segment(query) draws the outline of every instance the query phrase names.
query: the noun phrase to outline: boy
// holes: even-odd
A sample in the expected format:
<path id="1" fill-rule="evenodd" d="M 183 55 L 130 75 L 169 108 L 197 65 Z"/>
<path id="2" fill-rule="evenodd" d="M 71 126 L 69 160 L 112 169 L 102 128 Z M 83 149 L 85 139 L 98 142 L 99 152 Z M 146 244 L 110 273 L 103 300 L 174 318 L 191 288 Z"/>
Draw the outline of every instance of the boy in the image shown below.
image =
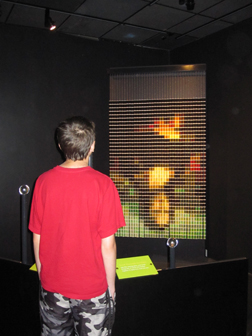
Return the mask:
<path id="1" fill-rule="evenodd" d="M 66 159 L 64 163 L 42 174 L 37 180 L 33 196 L 30 218 L 29 228 L 33 233 L 34 252 L 38 273 L 41 283 L 40 299 L 41 335 L 84 336 L 101 336 L 110 335 L 112 327 L 111 323 L 111 311 L 115 298 L 115 284 L 116 244 L 114 235 L 117 229 L 125 225 L 123 214 L 118 193 L 115 186 L 110 178 L 88 166 L 89 158 L 95 147 L 95 124 L 82 117 L 73 117 L 60 123 L 56 131 L 57 141 Z"/>

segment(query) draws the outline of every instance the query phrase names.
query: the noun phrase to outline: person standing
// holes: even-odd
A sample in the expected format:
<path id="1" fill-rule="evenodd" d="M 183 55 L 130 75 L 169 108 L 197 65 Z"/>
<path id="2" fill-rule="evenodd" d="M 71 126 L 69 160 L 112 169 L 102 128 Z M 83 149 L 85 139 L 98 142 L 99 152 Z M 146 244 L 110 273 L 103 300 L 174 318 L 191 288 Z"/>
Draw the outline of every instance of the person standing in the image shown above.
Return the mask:
<path id="1" fill-rule="evenodd" d="M 88 166 L 89 158 L 95 148 L 95 124 L 84 117 L 78 116 L 67 119 L 59 124 L 56 133 L 58 144 L 65 157 L 65 161 L 60 165 L 40 175 L 36 182 L 32 202 L 29 224 L 29 228 L 33 233 L 33 242 L 35 259 L 41 285 L 40 296 L 41 335 L 77 336 L 110 336 L 114 319 L 116 260 L 116 249 L 115 234 L 118 228 L 125 226 L 124 218 L 119 196 L 116 187 L 110 178 Z"/>

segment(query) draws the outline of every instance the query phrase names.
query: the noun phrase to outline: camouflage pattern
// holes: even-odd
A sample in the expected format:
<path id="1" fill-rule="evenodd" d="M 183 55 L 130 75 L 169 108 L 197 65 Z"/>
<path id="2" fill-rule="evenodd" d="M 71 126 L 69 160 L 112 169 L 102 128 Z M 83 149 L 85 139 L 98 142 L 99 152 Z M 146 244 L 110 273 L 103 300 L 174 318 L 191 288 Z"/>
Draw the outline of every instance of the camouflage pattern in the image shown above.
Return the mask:
<path id="1" fill-rule="evenodd" d="M 40 293 L 40 305 L 41 327 L 41 336 L 107 336 L 111 335 L 115 314 L 115 304 L 108 290 L 103 294 L 89 300 L 76 300 L 67 298 L 60 294 L 46 291 L 41 286 Z"/>

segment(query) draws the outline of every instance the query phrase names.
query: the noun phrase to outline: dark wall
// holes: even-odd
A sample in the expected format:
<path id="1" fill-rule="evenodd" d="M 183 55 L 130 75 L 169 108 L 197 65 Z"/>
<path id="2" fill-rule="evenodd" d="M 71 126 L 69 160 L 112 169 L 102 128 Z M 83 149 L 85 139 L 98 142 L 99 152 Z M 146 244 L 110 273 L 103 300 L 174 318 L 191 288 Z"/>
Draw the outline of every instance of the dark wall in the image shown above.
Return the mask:
<path id="1" fill-rule="evenodd" d="M 60 120 L 73 115 L 83 115 L 93 120 L 97 126 L 97 142 L 93 166 L 107 175 L 109 170 L 108 153 L 108 117 L 109 83 L 108 69 L 112 67 L 120 67 L 169 64 L 169 52 L 144 49 L 117 43 L 97 42 L 56 33 L 20 27 L 0 25 L 0 158 L 1 162 L 0 191 L 0 256 L 7 259 L 20 260 L 20 197 L 18 191 L 20 185 L 27 184 L 32 188 L 37 177 L 43 172 L 62 162 L 60 154 L 57 150 L 54 140 L 54 131 Z M 28 259 L 32 259 L 31 245 L 30 243 Z M 31 193 L 27 200 L 30 202 Z"/>
<path id="2" fill-rule="evenodd" d="M 252 20 L 250 19 L 202 40 L 171 52 L 171 64 L 207 63 L 207 98 L 209 146 L 208 152 L 209 172 L 209 221 L 208 232 L 210 257 L 219 259 L 245 256 L 252 259 L 252 175 L 252 133 L 251 129 L 252 119 L 252 96 L 251 92 L 252 86 Z M 250 271 L 252 271 L 252 263 L 250 263 Z"/>
<path id="3" fill-rule="evenodd" d="M 1 155 L 0 208 L 0 257 L 20 260 L 20 197 L 17 190 L 21 184 L 27 184 L 32 188 L 37 177 L 44 171 L 61 162 L 61 157 L 56 148 L 53 135 L 59 121 L 69 116 L 80 114 L 93 119 L 97 125 L 97 143 L 94 158 L 94 167 L 108 175 L 108 117 L 109 83 L 108 68 L 113 67 L 121 67 L 170 64 L 169 52 L 144 49 L 117 43 L 90 41 L 61 34 L 20 27 L 0 25 L 0 151 Z M 252 98 L 250 91 L 252 84 L 252 21 L 249 20 L 197 42 L 171 52 L 171 64 L 207 63 L 207 100 L 208 116 L 209 204 L 208 248 L 210 257 L 220 259 L 245 256 L 252 259 L 251 239 L 252 241 L 251 170 L 252 160 L 250 155 L 252 144 L 251 122 Z M 150 240 L 147 247 L 155 248 Z M 30 243 L 29 261 L 32 256 Z"/>

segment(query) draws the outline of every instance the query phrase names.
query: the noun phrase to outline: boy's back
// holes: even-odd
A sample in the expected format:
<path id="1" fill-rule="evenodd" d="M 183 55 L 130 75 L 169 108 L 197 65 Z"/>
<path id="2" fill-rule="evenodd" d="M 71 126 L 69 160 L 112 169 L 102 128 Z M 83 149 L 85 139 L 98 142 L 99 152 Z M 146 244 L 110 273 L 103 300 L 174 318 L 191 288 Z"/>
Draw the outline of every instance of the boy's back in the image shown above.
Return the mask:
<path id="1" fill-rule="evenodd" d="M 88 160 L 95 147 L 95 132 L 93 123 L 82 117 L 73 117 L 61 123 L 57 129 L 57 137 L 59 145 L 66 158 L 65 162 L 41 175 L 36 182 L 31 209 L 29 228 L 33 233 L 34 251 L 38 272 L 41 281 L 40 302 L 40 308 L 42 335 L 57 335 L 72 336 L 74 330 L 80 336 L 88 336 L 90 331 L 95 336 L 107 336 L 111 331 L 112 325 L 107 326 L 107 318 L 115 299 L 115 283 L 116 245 L 114 235 L 118 228 L 125 225 L 122 209 L 117 189 L 110 178 L 88 166 Z"/>

